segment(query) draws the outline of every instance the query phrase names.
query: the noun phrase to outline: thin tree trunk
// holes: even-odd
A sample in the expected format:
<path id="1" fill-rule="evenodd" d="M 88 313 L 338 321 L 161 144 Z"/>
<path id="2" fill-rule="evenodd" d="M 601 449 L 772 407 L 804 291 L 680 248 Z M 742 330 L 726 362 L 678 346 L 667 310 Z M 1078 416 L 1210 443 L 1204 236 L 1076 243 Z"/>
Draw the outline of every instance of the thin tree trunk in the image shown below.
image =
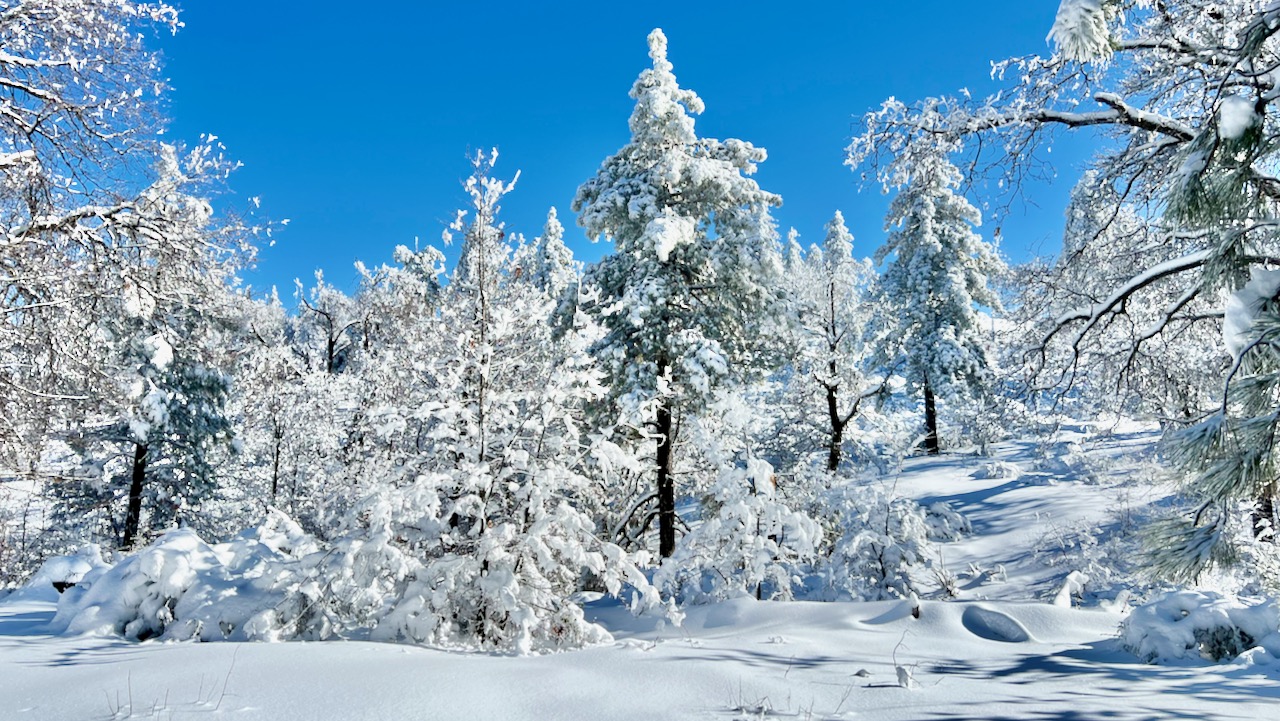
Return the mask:
<path id="1" fill-rule="evenodd" d="M 140 525 L 140 520 L 142 497 L 145 483 L 148 447 L 145 443 L 137 443 L 135 447 L 135 453 L 125 521 L 121 546 L 127 550 L 132 548 L 137 537 Z"/>
<path id="2" fill-rule="evenodd" d="M 843 432 L 845 424 L 838 411 L 837 396 L 837 387 L 828 385 L 826 389 L 828 410 L 831 429 L 829 444 L 829 452 L 827 468 L 832 473 L 837 470 L 841 460 L 842 452 Z"/>
<path id="3" fill-rule="evenodd" d="M 658 437 L 657 458 L 657 478 L 659 537 L 659 552 L 661 557 L 666 558 L 673 556 L 676 542 L 676 521 L 674 480 L 671 472 L 672 440 L 673 428 L 670 399 L 664 398 L 657 410 L 657 430 Z"/>
<path id="4" fill-rule="evenodd" d="M 274 438 L 273 466 L 270 495 L 272 505 L 276 505 L 279 485 L 280 461 L 282 438 L 279 428 L 277 428 Z"/>
<path id="5" fill-rule="evenodd" d="M 928 455 L 938 455 L 940 451 L 937 422 L 937 416 L 935 399 L 927 374 L 924 379 L 923 391 L 924 399 L 926 434 L 924 441 L 924 446 Z"/>
<path id="6" fill-rule="evenodd" d="M 837 312 L 835 298 L 837 293 L 834 279 L 828 282 L 826 293 L 829 303 L 826 332 L 829 357 L 828 365 L 829 379 L 825 382 L 830 426 L 831 430 L 828 463 L 828 471 L 835 472 L 839 467 L 845 422 L 841 419 L 838 409 L 837 395 L 838 391 L 836 353 L 839 346 L 839 334 L 836 324 Z"/>

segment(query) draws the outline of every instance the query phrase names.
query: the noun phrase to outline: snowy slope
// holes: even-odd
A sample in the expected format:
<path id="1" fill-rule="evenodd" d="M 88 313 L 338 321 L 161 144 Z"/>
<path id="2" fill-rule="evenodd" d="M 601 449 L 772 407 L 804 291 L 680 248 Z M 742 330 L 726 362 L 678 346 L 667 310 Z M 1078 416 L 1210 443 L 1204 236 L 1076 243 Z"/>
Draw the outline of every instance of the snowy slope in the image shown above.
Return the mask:
<path id="1" fill-rule="evenodd" d="M 762 603 L 747 599 L 691 609 L 682 628 L 634 618 L 613 602 L 597 601 L 587 606 L 616 636 L 616 643 L 572 653 L 529 657 L 508 657 L 359 642 L 248 644 L 131 643 L 108 637 L 51 637 L 40 630 L 54 612 L 49 594 L 16 594 L 0 604 L 0 719 L 224 718 L 229 719 L 731 719 L 735 718 L 868 719 L 1038 719 L 1271 718 L 1280 692 L 1280 668 L 1274 665 L 1149 666 L 1122 650 L 1115 635 L 1122 616 L 1116 609 L 1059 607 L 1045 603 L 1072 563 L 1047 565 L 1043 547 L 1049 519 L 1063 528 L 1093 528 L 1113 522 L 1118 510 L 1144 505 L 1134 477 L 1150 435 L 1122 433 L 1105 441 L 1088 441 L 1069 463 L 1043 463 L 1036 446 L 1011 444 L 1001 448 L 1002 461 L 1016 467 L 1020 477 L 980 477 L 990 460 L 967 456 L 910 460 L 892 482 L 898 492 L 924 499 L 948 499 L 971 517 L 975 534 L 942 549 L 947 568 L 1004 566 L 1005 578 L 962 579 L 961 600 L 923 600 L 916 619 L 909 601 L 869 603 Z M 912 676 L 912 689 L 900 686 L 900 675 Z"/>

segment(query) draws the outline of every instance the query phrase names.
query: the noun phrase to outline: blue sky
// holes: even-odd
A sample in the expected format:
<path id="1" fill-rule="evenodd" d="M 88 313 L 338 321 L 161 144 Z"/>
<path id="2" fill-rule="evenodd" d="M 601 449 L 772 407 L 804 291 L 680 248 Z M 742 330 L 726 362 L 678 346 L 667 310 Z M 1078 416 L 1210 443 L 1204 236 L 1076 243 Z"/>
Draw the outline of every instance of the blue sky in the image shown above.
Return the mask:
<path id="1" fill-rule="evenodd" d="M 189 141 L 212 132 L 244 166 L 231 180 L 235 198 L 261 197 L 264 216 L 291 221 L 245 279 L 260 290 L 276 284 L 287 295 L 296 276 L 309 282 L 315 267 L 342 288 L 354 287 L 353 262 L 388 263 L 395 244 L 439 243 L 440 231 L 464 200 L 460 181 L 468 174 L 467 151 L 499 147 L 498 175 L 523 174 L 502 210 L 509 230 L 536 236 L 550 205 L 558 206 L 577 257 L 591 262 L 608 249 L 585 241 L 569 208 L 577 186 L 629 138 L 630 85 L 648 62 L 645 36 L 655 26 L 666 31 L 677 78 L 707 103 L 697 127 L 702 136 L 742 138 L 767 149 L 770 156 L 756 176 L 762 187 L 784 196 L 778 225 L 798 228 L 805 243 L 820 242 L 823 225 L 837 208 L 844 211 L 860 254 L 870 255 L 880 243 L 886 200 L 875 187 L 860 189 L 842 154 L 860 116 L 891 94 L 905 100 L 967 88 L 987 91 L 990 60 L 1043 51 L 1058 0 L 991 0 L 987 2 L 810 2 L 806 0 L 666 3 L 528 2 L 448 3 L 389 0 L 375 3 L 222 0 L 185 4 L 180 34 L 159 40 L 172 86 L 170 134 Z M 1032 194 L 1039 204 L 1003 223 L 1004 251 L 1015 260 L 1056 249 L 1066 180 Z"/>

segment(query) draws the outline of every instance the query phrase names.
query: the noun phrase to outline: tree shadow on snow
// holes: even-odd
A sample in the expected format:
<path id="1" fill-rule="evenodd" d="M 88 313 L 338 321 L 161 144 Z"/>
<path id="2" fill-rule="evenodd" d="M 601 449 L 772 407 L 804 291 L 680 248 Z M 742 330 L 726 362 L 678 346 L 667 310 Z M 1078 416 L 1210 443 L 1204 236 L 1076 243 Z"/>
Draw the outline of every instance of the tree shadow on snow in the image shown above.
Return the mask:
<path id="1" fill-rule="evenodd" d="M 973 662 L 956 660 L 930 665 L 927 672 L 940 676 L 955 675 L 985 679 L 997 679 L 1004 683 L 1030 686 L 1057 679 L 1072 679 L 1074 689 L 1058 694 L 1076 699 L 1096 699 L 1114 702 L 1129 698 L 1157 695 L 1164 697 L 1171 695 L 1195 697 L 1198 701 L 1219 704 L 1238 704 L 1249 701 L 1271 704 L 1280 699 L 1280 669 L 1226 665 L 1168 666 L 1143 664 L 1122 649 L 1118 640 L 1111 639 L 1082 647 L 1045 655 L 1025 655 L 1014 658 L 1004 665 L 993 661 Z M 1127 719 L 1168 718 L 1167 713 L 1158 716 L 1120 715 L 1113 717 Z M 1240 718 L 1256 718 L 1256 714 L 1245 712 Z M 1078 717 L 1068 715 L 1043 717 L 1069 719 Z M 1042 718 L 1033 714 L 1016 718 Z M 1081 719 L 1099 717 L 1086 714 Z"/>
<path id="2" fill-rule="evenodd" d="M 50 636 L 46 629 L 47 625 L 52 619 L 54 615 L 52 611 L 31 611 L 0 615 L 0 637 Z"/>

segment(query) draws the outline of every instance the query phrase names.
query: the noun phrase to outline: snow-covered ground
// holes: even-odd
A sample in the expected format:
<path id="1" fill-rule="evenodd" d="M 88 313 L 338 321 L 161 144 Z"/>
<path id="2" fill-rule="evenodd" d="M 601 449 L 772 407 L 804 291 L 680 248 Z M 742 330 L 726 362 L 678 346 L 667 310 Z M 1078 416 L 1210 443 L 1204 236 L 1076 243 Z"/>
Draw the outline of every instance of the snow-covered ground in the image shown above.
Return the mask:
<path id="1" fill-rule="evenodd" d="M 18 592 L 0 604 L 0 719 L 224 718 L 229 719 L 711 719 L 756 718 L 845 719 L 1253 719 L 1274 717 L 1280 695 L 1280 666 L 1272 662 L 1196 663 L 1174 666 L 1145 665 L 1123 649 L 1117 636 L 1124 603 L 1110 603 L 1123 585 L 1091 577 L 1083 608 L 1051 603 L 1071 570 L 1097 577 L 1120 550 L 1129 524 L 1167 492 L 1150 488 L 1142 476 L 1152 435 L 1133 431 L 1095 440 L 1064 434 L 1052 444 L 1007 444 L 999 448 L 999 461 L 962 455 L 910 460 L 886 482 L 898 493 L 930 502 L 945 500 L 971 520 L 974 534 L 943 546 L 934 565 L 951 570 L 958 598 L 926 593 L 916 618 L 911 601 L 864 603 L 767 603 L 746 599 L 690 609 L 682 628 L 634 618 L 613 601 L 589 603 L 588 612 L 612 630 L 617 642 L 576 652 L 525 657 L 457 653 L 407 646 L 358 642 L 265 644 L 128 642 L 104 636 L 56 637 L 42 631 L 54 612 L 52 592 Z M 924 571 L 921 586 L 939 588 L 941 577 Z"/>

